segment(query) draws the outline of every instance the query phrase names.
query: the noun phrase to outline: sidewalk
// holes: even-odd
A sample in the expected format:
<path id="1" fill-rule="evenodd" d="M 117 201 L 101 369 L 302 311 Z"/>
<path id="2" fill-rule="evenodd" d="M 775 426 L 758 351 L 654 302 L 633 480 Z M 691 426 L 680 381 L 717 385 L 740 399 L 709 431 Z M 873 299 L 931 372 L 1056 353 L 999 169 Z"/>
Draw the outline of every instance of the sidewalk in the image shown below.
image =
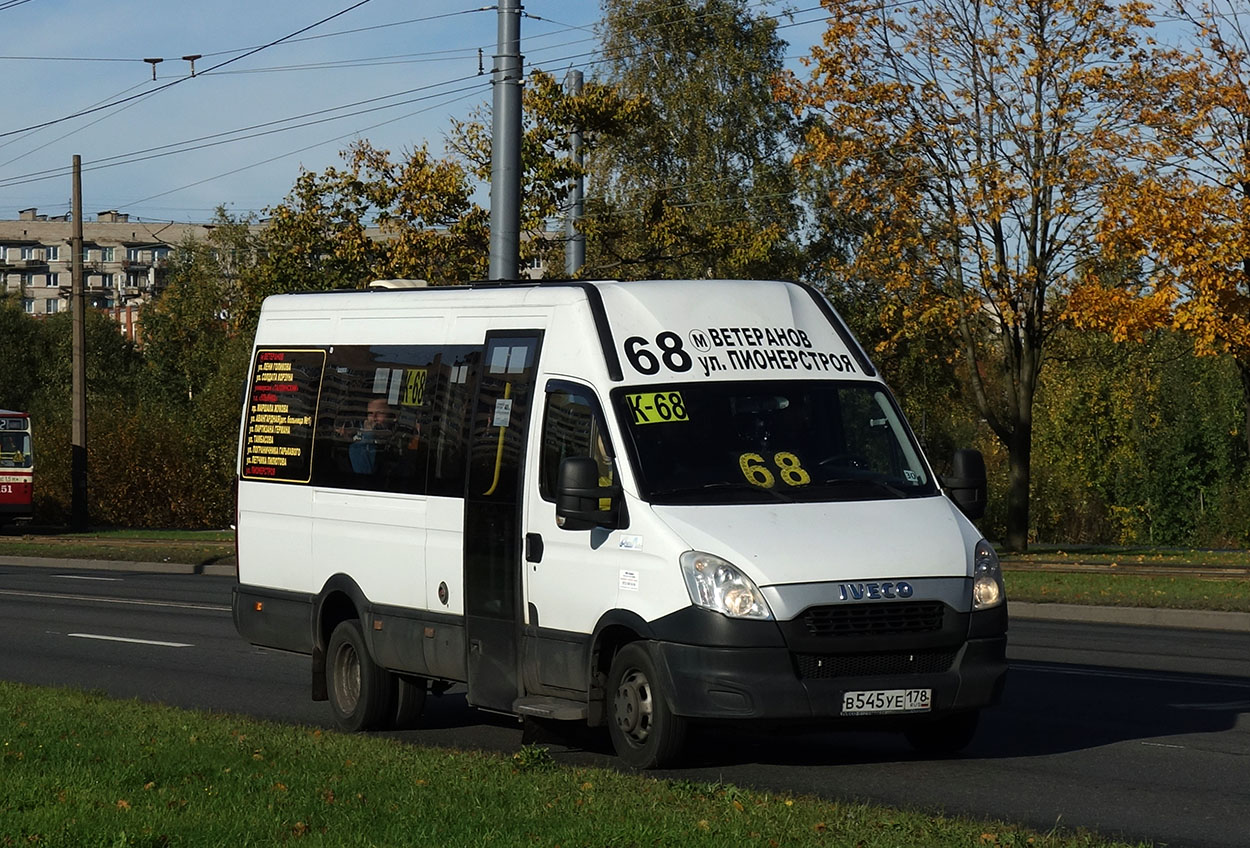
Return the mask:
<path id="1" fill-rule="evenodd" d="M 1181 610 L 1083 605 L 1013 602 L 1009 601 L 1010 618 L 1020 620 L 1059 621 L 1086 623 L 1097 623 L 1250 633 L 1250 613 Z M 0 566 L 34 567 L 38 568 L 219 576 L 234 577 L 236 568 L 234 562 L 199 565 L 179 563 L 163 563 L 0 556 Z"/>
<path id="2" fill-rule="evenodd" d="M 119 561 L 82 559 L 0 556 L 0 566 L 10 566 L 73 570 L 90 570 L 163 574 L 205 575 L 235 577 L 236 569 L 234 562 L 202 565 L 184 563 Z"/>

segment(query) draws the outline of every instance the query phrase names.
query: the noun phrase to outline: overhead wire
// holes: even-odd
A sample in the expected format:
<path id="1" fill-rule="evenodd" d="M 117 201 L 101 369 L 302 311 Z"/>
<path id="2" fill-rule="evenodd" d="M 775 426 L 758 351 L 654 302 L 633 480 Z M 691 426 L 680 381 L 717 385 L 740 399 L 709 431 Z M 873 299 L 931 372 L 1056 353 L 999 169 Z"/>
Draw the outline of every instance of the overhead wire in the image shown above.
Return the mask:
<path id="1" fill-rule="evenodd" d="M 398 93 L 316 112 L 234 130 L 154 148 L 122 154 L 92 163 L 87 170 L 135 163 L 158 157 L 190 152 L 234 141 L 239 141 L 341 119 L 397 107 L 428 98 L 417 98 L 367 109 L 362 109 L 344 114 L 301 123 L 294 123 L 310 116 L 326 114 L 381 100 L 392 99 L 415 90 Z M 377 26 L 315 35 L 304 38 L 294 38 L 294 36 L 320 25 L 357 7 L 369 0 L 363 0 L 340 12 L 282 38 L 256 48 L 249 48 L 247 52 L 205 70 L 198 75 L 213 73 L 221 74 L 259 72 L 264 69 L 225 71 L 218 70 L 229 64 L 268 47 L 281 43 L 287 43 L 332 37 L 421 21 L 473 13 L 492 9 L 495 7 L 482 7 Z M 229 171 L 219 177 L 235 173 L 316 147 L 346 138 L 374 128 L 401 120 L 414 114 L 430 111 L 434 106 L 365 128 L 359 128 L 349 133 L 273 157 L 269 157 L 262 162 Z M 311 64 L 303 67 L 309 68 L 324 67 L 350 67 L 354 62 L 359 66 L 365 66 L 368 62 L 394 58 L 404 58 L 410 61 L 439 61 L 432 54 L 429 59 L 425 59 L 426 54 L 402 54 L 402 57 L 372 57 L 372 59 L 344 60 L 338 63 L 327 63 Z M 63 175 L 67 169 L 52 169 L 52 170 L 0 180 L 0 185 L 7 186 L 17 185 Z M 531 41 L 535 39 L 552 37 L 571 30 L 590 30 L 590 27 L 563 24 L 541 16 L 527 14 L 528 17 L 554 24 L 563 28 L 550 33 L 541 33 L 531 37 Z M 559 49 L 595 40 L 588 38 L 583 38 L 537 48 L 538 51 Z M 577 54 L 565 54 L 551 61 L 562 63 L 594 56 L 597 51 L 593 50 Z M 441 56 L 456 55 L 465 58 L 478 48 L 468 48 L 430 52 Z M 470 87 L 450 92 L 456 95 L 449 103 L 467 99 L 477 87 Z M 793 19 L 793 15 L 818 10 L 820 6 L 782 13 Z M 282 124 L 290 124 L 288 126 L 247 134 L 258 127 L 277 126 Z M 788 27 L 813 22 L 811 21 L 801 21 L 779 25 L 779 27 Z M 149 96 L 175 83 L 170 83 L 152 92 L 144 92 Z M 463 78 L 435 85 L 448 85 L 463 81 Z M 299 66 L 288 68 L 276 68 L 267 70 L 296 70 Z M 212 177 L 192 184 L 198 185 L 216 178 Z M 235 51 L 223 51 L 214 55 L 226 55 Z M 765 0 L 752 5 L 771 5 Z M 154 196 L 158 197 L 171 193 L 176 190 L 171 190 Z M 88 110 L 83 110 L 74 116 L 86 115 Z M 119 101 L 99 108 L 104 108 L 125 101 Z M 597 64 L 606 60 L 600 59 L 591 64 Z M 48 124 L 42 124 L 34 128 L 39 128 Z M 1 137 L 10 133 L 0 133 Z M 435 97 L 441 95 L 435 94 L 428 97 Z M 186 81 L 185 78 L 174 82 Z M 683 5 L 676 2 L 674 6 Z M 436 86 L 422 87 L 431 88 Z"/>
<path id="2" fill-rule="evenodd" d="M 181 77 L 144 94 L 132 95 L 110 103 L 93 107 L 79 112 L 19 129 L 0 132 L 0 138 L 27 132 L 31 130 L 40 129 L 120 105 L 133 99 L 168 89 L 195 77 Z M 358 0 L 354 4 L 319 21 L 304 27 L 290 34 L 248 51 L 204 70 L 201 74 L 209 73 L 243 59 L 288 40 L 307 31 L 337 18 L 359 7 L 371 2 L 371 0 Z"/>

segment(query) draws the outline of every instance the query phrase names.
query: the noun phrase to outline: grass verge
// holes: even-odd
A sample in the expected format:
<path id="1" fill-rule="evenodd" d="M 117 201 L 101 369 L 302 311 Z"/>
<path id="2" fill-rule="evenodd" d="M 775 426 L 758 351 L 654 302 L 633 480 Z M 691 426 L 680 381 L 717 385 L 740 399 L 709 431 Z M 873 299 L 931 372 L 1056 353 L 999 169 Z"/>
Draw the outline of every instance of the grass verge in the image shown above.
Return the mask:
<path id="1" fill-rule="evenodd" d="M 232 530 L 212 531 L 147 530 L 120 529 L 75 533 L 39 528 L 6 528 L 4 536 L 0 536 L 0 555 L 16 556 L 144 562 L 165 562 L 204 565 L 225 560 L 234 561 L 234 534 Z"/>
<path id="2" fill-rule="evenodd" d="M 1250 612 L 1250 580 L 1206 579 L 1185 576 L 1100 573 L 1067 573 L 1011 570 L 1009 565 L 1005 567 L 1004 580 L 1009 601 L 1077 604 L 1191 610 Z"/>
<path id="3" fill-rule="evenodd" d="M 0 845 L 83 846 L 235 846 L 283 844 L 349 846 L 427 845 L 432 846 L 530 845 L 553 846 L 830 846 L 862 848 L 1032 846 L 1036 848 L 1113 848 L 1126 845 L 1083 832 L 1038 833 L 1010 825 L 736 789 L 733 785 L 665 781 L 600 769 L 573 769 L 555 766 L 546 750 L 529 745 L 512 757 L 419 748 L 385 738 L 349 735 L 111 699 L 97 694 L 0 682 Z"/>

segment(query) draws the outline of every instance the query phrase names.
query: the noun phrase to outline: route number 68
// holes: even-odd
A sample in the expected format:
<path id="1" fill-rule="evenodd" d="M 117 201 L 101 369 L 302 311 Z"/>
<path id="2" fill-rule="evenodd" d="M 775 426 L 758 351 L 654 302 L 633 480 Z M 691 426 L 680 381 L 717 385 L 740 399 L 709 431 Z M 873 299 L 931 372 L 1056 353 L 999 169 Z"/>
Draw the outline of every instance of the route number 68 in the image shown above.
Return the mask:
<path id="1" fill-rule="evenodd" d="M 643 375 L 653 375 L 659 372 L 662 363 L 664 367 L 673 372 L 684 372 L 691 369 L 693 362 L 689 354 L 685 351 L 682 338 L 670 330 L 658 334 L 655 338 L 655 346 L 660 350 L 658 355 L 650 349 L 648 339 L 638 336 L 631 336 L 625 340 L 623 347 L 627 360 L 634 369 Z"/>
<path id="2" fill-rule="evenodd" d="M 776 477 L 760 454 L 752 453 L 744 453 L 739 458 L 740 468 L 747 481 L 753 485 L 767 489 L 774 487 L 778 475 L 787 486 L 796 487 L 807 485 L 811 480 L 810 474 L 802 467 L 799 459 L 795 454 L 788 452 L 778 452 L 773 455 L 773 463 L 777 470 Z"/>

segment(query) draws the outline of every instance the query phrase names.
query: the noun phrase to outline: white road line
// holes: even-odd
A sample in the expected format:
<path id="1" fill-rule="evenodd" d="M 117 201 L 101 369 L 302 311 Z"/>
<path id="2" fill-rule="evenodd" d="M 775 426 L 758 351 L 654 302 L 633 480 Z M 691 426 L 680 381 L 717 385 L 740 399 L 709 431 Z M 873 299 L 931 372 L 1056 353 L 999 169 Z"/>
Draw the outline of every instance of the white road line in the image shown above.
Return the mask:
<path id="1" fill-rule="evenodd" d="M 0 590 L 0 596 L 26 597 L 59 600 L 84 601 L 98 603 L 184 609 L 207 611 L 231 612 L 230 606 L 176 602 L 152 601 L 96 596 L 8 590 Z"/>
<path id="2" fill-rule="evenodd" d="M 123 578 L 112 578 L 77 575 L 63 575 L 54 575 L 54 577 L 62 579 L 68 579 L 105 582 L 121 582 Z"/>
<path id="3" fill-rule="evenodd" d="M 71 637 L 136 644 L 181 648 L 186 647 L 193 647 L 193 645 L 188 643 L 168 642 L 164 641 L 150 640 L 83 633 L 70 633 L 66 635 Z"/>

